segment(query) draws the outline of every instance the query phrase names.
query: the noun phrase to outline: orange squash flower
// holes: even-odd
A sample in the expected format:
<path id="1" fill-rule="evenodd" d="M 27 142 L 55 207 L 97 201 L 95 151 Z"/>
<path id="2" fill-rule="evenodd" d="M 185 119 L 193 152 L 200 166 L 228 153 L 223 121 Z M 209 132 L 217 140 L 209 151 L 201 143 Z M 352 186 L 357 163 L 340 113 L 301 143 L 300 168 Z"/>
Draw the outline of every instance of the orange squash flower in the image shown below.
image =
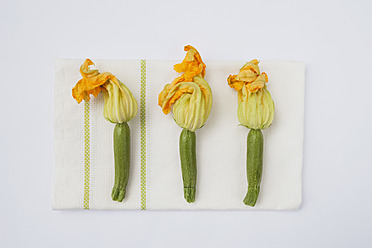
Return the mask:
<path id="1" fill-rule="evenodd" d="M 175 71 L 183 74 L 175 79 L 171 84 L 166 84 L 158 98 L 158 105 L 161 107 L 164 114 L 170 113 L 173 104 L 173 112 L 176 123 L 183 128 L 193 131 L 203 126 L 209 115 L 212 104 L 212 94 L 209 85 L 204 79 L 206 66 L 203 62 L 199 53 L 194 47 L 189 45 L 184 48 L 187 53 L 184 59 L 181 63 L 175 65 L 174 68 Z"/>
<path id="2" fill-rule="evenodd" d="M 230 75 L 227 80 L 230 87 L 235 89 L 235 90 L 239 91 L 244 87 L 242 86 L 246 86 L 249 91 L 249 92 L 253 93 L 265 87 L 265 83 L 268 82 L 268 78 L 265 72 L 260 74 L 259 66 L 258 65 L 259 61 L 255 59 L 254 59 L 244 65 L 239 71 L 238 75 Z"/>
<path id="3" fill-rule="evenodd" d="M 80 80 L 78 82 L 72 90 L 72 94 L 75 99 L 79 104 L 82 100 L 89 101 L 90 99 L 90 94 L 94 95 L 96 98 L 100 92 L 104 89 L 102 86 L 109 80 L 116 81 L 116 77 L 108 72 L 103 73 L 99 73 L 98 70 L 92 70 L 88 67 L 95 64 L 89 59 L 86 59 L 84 63 L 80 66 L 80 72 L 83 78 Z"/>

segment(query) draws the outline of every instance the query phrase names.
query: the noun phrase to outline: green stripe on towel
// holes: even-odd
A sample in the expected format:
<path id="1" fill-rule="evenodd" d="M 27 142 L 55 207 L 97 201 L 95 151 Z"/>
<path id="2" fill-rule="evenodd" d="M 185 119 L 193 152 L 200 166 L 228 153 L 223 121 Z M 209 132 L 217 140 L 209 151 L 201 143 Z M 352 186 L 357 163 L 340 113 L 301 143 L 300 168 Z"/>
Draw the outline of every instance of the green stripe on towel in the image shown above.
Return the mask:
<path id="1" fill-rule="evenodd" d="M 146 210 L 146 60 L 141 60 L 141 88 L 140 109 L 140 117 L 141 137 L 141 210 Z"/>
<path id="2" fill-rule="evenodd" d="M 89 209 L 89 203 L 90 183 L 90 104 L 89 102 L 85 102 L 84 107 L 84 209 L 90 210 Z"/>

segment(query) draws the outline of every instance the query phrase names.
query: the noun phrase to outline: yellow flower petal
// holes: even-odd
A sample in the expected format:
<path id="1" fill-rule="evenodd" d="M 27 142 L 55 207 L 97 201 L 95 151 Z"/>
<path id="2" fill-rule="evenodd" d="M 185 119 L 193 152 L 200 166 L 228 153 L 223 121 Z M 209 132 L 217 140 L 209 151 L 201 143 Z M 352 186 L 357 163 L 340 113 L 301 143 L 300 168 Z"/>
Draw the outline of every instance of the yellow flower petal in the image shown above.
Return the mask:
<path id="1" fill-rule="evenodd" d="M 228 83 L 230 87 L 236 89 L 234 90 L 240 91 L 243 86 L 245 85 L 245 83 L 236 79 L 237 75 L 229 75 L 228 80 L 227 78 L 228 82 Z"/>
<path id="2" fill-rule="evenodd" d="M 256 92 L 260 89 L 264 88 L 265 87 L 265 83 L 268 82 L 268 78 L 266 73 L 263 72 L 262 74 L 258 76 L 256 80 L 250 84 L 247 85 L 250 92 Z"/>
<path id="3" fill-rule="evenodd" d="M 72 94 L 75 99 L 79 104 L 82 100 L 89 101 L 90 99 L 90 93 L 96 97 L 98 96 L 102 89 L 100 86 L 106 83 L 110 79 L 115 79 L 115 76 L 110 73 L 106 72 L 101 74 L 96 70 L 92 70 L 88 67 L 95 64 L 89 59 L 86 59 L 84 63 L 80 66 L 80 72 L 83 77 L 75 86 L 72 90 Z"/>
<path id="4" fill-rule="evenodd" d="M 206 66 L 203 62 L 199 53 L 195 48 L 189 45 L 185 46 L 184 50 L 188 52 L 187 53 L 184 60 L 179 64 L 174 65 L 174 70 L 179 73 L 185 72 L 184 73 L 185 81 L 192 81 L 193 77 L 200 74 L 203 78 L 205 75 L 205 70 Z"/>
<path id="5" fill-rule="evenodd" d="M 240 70 L 241 71 L 246 70 L 250 70 L 257 74 L 260 74 L 259 65 L 258 67 L 259 61 L 256 59 L 254 59 L 250 61 L 245 64 Z"/>

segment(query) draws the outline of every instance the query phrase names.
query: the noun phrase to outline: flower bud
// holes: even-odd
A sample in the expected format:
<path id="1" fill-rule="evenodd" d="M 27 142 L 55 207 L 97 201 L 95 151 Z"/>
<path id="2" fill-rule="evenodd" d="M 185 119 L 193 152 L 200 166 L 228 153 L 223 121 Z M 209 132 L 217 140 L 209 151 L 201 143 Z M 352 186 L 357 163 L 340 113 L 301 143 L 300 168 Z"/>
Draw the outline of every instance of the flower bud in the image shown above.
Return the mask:
<path id="1" fill-rule="evenodd" d="M 190 131 L 194 131 L 202 127 L 206 121 L 209 115 L 211 109 L 212 101 L 212 97 L 211 90 L 207 82 L 201 77 L 194 77 L 194 82 L 184 82 L 180 84 L 179 91 L 184 92 L 179 99 L 175 101 L 173 108 L 174 119 L 179 126 L 186 129 Z"/>
<path id="2" fill-rule="evenodd" d="M 267 89 L 266 84 L 268 80 L 266 73 L 260 73 L 258 65 L 258 60 L 252 60 L 244 65 L 240 70 L 238 75 L 230 75 L 227 80 L 229 85 L 233 88 L 238 91 L 238 118 L 241 124 L 251 129 L 264 129 L 269 127 L 273 121 L 275 108 L 274 103 L 268 90 Z"/>
<path id="3" fill-rule="evenodd" d="M 275 111 L 274 103 L 268 90 L 266 90 L 266 87 L 258 90 L 257 92 L 253 93 L 248 90 L 247 87 L 243 87 L 240 95 L 239 93 L 238 114 L 238 118 L 241 124 L 251 129 L 264 129 L 268 128 L 271 124 L 273 120 L 274 116 L 274 109 Z"/>
<path id="4" fill-rule="evenodd" d="M 103 91 L 104 99 L 104 118 L 109 121 L 113 123 L 120 123 L 127 122 L 137 115 L 137 101 L 133 96 L 131 92 L 123 83 L 116 79 L 112 79 L 114 80 L 109 80 L 105 87 L 106 91 Z"/>
<path id="5" fill-rule="evenodd" d="M 212 93 L 209 84 L 204 80 L 205 70 L 206 67 L 201 58 L 197 50 L 191 46 L 185 46 L 185 50 L 187 53 L 185 58 L 181 63 L 174 66 L 175 71 L 184 74 L 174 80 L 171 84 L 167 84 L 159 95 L 158 105 L 162 107 L 164 114 L 168 114 L 170 112 L 173 104 L 173 111 L 174 119 L 179 126 L 190 131 L 194 131 L 202 127 L 208 118 L 212 104 Z"/>

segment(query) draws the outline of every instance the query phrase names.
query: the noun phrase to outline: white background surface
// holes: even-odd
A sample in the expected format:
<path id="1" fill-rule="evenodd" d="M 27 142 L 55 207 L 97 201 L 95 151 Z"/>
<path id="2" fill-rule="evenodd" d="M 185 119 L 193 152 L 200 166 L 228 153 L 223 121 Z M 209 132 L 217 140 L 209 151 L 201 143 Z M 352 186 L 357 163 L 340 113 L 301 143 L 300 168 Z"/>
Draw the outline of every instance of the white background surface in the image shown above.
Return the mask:
<path id="1" fill-rule="evenodd" d="M 372 5 L 370 1 L 173 1 L 19 1 L 1 0 L 0 5 L 0 70 L 1 74 L 0 165 L 0 247 L 7 247 L 249 247 L 371 247 L 372 208 L 371 113 L 372 19 L 371 15 Z M 204 60 L 246 60 L 253 58 L 268 60 L 304 60 L 306 64 L 305 134 L 303 178 L 303 204 L 299 211 L 278 212 L 270 211 L 229 212 L 223 211 L 201 211 L 197 212 L 167 211 L 150 212 L 136 211 L 77 211 L 57 212 L 51 210 L 53 175 L 53 102 L 54 58 L 161 59 L 178 59 L 185 55 L 181 48 L 186 44 L 192 44 L 200 50 Z"/>

